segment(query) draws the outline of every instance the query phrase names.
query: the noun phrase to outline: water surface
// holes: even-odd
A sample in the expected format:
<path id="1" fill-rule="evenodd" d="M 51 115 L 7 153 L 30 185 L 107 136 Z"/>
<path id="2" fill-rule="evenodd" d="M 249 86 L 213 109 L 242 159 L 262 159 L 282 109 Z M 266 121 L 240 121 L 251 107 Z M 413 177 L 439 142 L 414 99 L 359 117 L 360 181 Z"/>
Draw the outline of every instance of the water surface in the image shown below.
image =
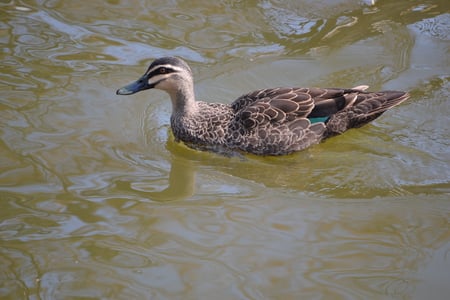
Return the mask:
<path id="1" fill-rule="evenodd" d="M 450 263 L 450 117 L 450 8 L 447 1 L 366 1 L 195 1 L 91 1 L 82 4 L 71 1 L 16 1 L 0 3 L 0 31 L 1 54 L 0 94 L 0 299 L 447 299 L 449 293 Z M 368 83 L 372 90 L 393 89 L 409 91 L 412 98 L 370 124 L 296 154 L 283 157 L 227 157 L 195 151 L 175 142 L 168 126 L 172 106 L 163 92 L 151 91 L 118 98 L 114 90 L 139 77 L 154 58 L 174 54 L 187 60 L 195 73 L 197 98 L 209 101 L 231 103 L 237 96 L 258 88 L 285 86 L 350 87 Z"/>

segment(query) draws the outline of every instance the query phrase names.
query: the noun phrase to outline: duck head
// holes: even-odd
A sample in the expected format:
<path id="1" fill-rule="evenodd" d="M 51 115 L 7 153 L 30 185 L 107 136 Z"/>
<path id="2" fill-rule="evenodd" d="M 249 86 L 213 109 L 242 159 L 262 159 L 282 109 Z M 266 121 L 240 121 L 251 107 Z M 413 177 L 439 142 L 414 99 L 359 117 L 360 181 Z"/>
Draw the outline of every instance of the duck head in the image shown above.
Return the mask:
<path id="1" fill-rule="evenodd" d="M 144 75 L 137 80 L 115 91 L 117 95 L 130 95 L 145 90 L 154 88 L 163 90 L 167 92 L 171 95 L 178 92 L 180 90 L 185 90 L 191 88 L 193 89 L 193 83 L 192 72 L 187 63 L 180 59 L 175 57 L 165 57 L 154 60 L 150 65 Z"/>

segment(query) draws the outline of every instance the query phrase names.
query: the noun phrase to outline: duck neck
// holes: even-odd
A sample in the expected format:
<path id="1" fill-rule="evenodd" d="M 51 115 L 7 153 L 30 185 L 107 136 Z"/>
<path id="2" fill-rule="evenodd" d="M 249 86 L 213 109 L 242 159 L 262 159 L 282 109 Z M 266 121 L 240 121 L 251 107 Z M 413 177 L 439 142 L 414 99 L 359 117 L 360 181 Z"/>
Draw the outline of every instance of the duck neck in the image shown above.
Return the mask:
<path id="1" fill-rule="evenodd" d="M 197 108 L 194 91 L 193 82 L 187 82 L 184 84 L 179 86 L 178 89 L 174 90 L 169 93 L 171 98 L 172 104 L 173 114 L 181 116 L 185 116 L 195 114 L 197 110 Z"/>

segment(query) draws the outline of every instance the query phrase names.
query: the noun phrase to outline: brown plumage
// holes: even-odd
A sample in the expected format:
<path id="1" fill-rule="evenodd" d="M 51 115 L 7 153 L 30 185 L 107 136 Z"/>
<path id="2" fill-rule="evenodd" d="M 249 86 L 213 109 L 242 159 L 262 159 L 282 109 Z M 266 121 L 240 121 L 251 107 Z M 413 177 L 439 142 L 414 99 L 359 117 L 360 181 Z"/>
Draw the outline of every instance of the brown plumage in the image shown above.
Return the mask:
<path id="1" fill-rule="evenodd" d="M 258 90 L 241 96 L 229 105 L 217 103 L 208 103 L 195 100 L 192 73 L 189 67 L 183 60 L 172 57 L 164 57 L 154 61 L 143 76 L 135 82 L 117 90 L 117 95 L 129 95 L 145 89 L 157 88 L 166 91 L 171 97 L 173 108 L 171 119 L 171 127 L 176 139 L 185 142 L 188 146 L 198 149 L 225 152 L 239 151 L 262 155 L 282 155 L 302 150 L 327 138 L 342 133 L 350 128 L 359 127 L 377 118 L 385 111 L 399 104 L 409 98 L 408 93 L 399 91 L 365 92 L 368 86 L 360 86 L 348 89 L 340 88 L 273 88 Z"/>

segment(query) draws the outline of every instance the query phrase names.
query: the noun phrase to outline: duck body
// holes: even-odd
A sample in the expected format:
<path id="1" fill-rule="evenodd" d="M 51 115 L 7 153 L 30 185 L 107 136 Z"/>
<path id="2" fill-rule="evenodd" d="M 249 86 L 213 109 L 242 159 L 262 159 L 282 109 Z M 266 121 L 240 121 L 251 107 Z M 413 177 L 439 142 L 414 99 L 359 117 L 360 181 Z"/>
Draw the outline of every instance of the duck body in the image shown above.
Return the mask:
<path id="1" fill-rule="evenodd" d="M 172 57 L 164 57 L 154 61 L 142 78 L 116 91 L 120 95 L 129 95 L 145 89 L 157 88 L 166 91 L 171 97 L 173 109 L 171 119 L 171 128 L 176 140 L 182 141 L 190 147 L 197 149 L 229 153 L 236 151 L 261 155 L 283 155 L 302 150 L 329 137 L 340 134 L 351 128 L 359 127 L 379 117 L 382 113 L 406 100 L 409 96 L 406 92 L 396 91 L 366 92 L 367 86 L 360 86 L 348 89 L 338 88 L 271 88 L 259 90 L 243 95 L 230 104 L 210 103 L 195 100 L 192 73 L 189 67 L 183 60 Z"/>

